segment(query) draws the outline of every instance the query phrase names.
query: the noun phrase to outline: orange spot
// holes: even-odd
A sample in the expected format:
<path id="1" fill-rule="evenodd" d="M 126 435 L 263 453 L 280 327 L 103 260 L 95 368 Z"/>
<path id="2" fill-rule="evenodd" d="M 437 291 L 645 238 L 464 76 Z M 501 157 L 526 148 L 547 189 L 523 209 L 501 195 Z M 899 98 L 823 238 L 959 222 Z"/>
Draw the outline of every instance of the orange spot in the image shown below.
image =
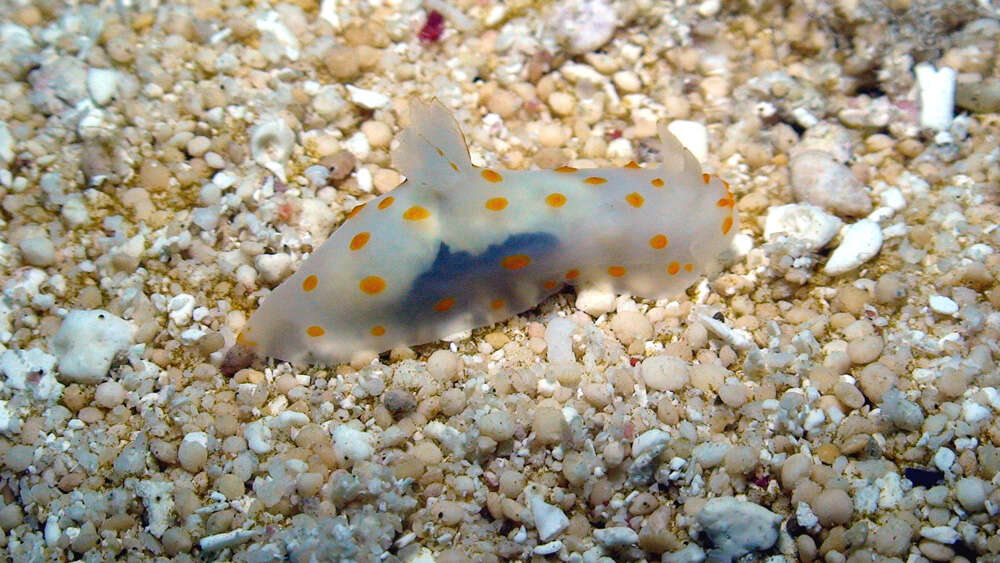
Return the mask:
<path id="1" fill-rule="evenodd" d="M 563 194 L 559 193 L 553 193 L 548 195 L 545 199 L 545 201 L 549 206 L 557 208 L 562 206 L 566 203 L 567 199 Z"/>
<path id="2" fill-rule="evenodd" d="M 734 206 L 734 202 L 732 199 L 728 198 L 722 198 L 717 201 L 717 207 L 730 207 Z"/>
<path id="3" fill-rule="evenodd" d="M 247 330 L 238 334 L 236 339 L 238 343 L 242 344 L 249 347 L 257 347 L 257 342 L 249 338 L 246 333 L 250 331 L 249 327 Z"/>
<path id="4" fill-rule="evenodd" d="M 378 203 L 377 208 L 383 210 L 389 207 L 394 203 L 395 199 L 393 196 L 389 196 L 384 199 Z"/>
<path id="5" fill-rule="evenodd" d="M 482 177 L 488 181 L 493 183 L 497 183 L 503 180 L 502 176 L 498 173 L 492 170 L 488 169 L 484 169 L 481 173 Z"/>
<path id="6" fill-rule="evenodd" d="M 711 175 L 707 173 L 702 173 L 702 178 L 705 184 L 709 184 L 711 180 Z"/>
<path id="7" fill-rule="evenodd" d="M 436 148 L 436 151 L 438 155 L 442 157 L 446 155 L 445 154 L 443 150 L 439 148 Z"/>
<path id="8" fill-rule="evenodd" d="M 630 169 L 638 169 L 641 167 L 634 161 L 630 161 L 623 167 Z"/>
<path id="9" fill-rule="evenodd" d="M 357 215 L 367 204 L 363 202 L 363 204 L 358 205 L 351 209 L 345 218 L 350 219 Z"/>
<path id="10" fill-rule="evenodd" d="M 668 243 L 668 240 L 666 236 L 662 234 L 657 234 L 652 237 L 649 241 L 649 245 L 653 248 L 658 250 L 666 247 Z"/>
<path id="11" fill-rule="evenodd" d="M 691 272 L 693 269 L 693 264 L 689 263 L 685 263 L 683 267 L 685 271 Z"/>
<path id="12" fill-rule="evenodd" d="M 505 304 L 504 301 L 500 300 L 495 300 L 490 303 L 490 307 L 495 310 L 502 308 Z"/>
<path id="13" fill-rule="evenodd" d="M 353 237 L 350 243 L 349 247 L 352 251 L 360 249 L 365 246 L 370 239 L 370 233 L 366 232 L 360 232 Z"/>
<path id="14" fill-rule="evenodd" d="M 457 172 L 458 170 L 459 172 L 459 168 L 457 164 L 453 162 L 451 162 L 449 163 L 453 170 Z"/>
<path id="15" fill-rule="evenodd" d="M 553 280 L 548 280 L 550 281 L 546 281 L 543 285 L 543 288 L 547 290 L 551 290 L 555 288 L 557 284 L 557 282 Z"/>
<path id="16" fill-rule="evenodd" d="M 723 185 L 727 191 L 727 192 L 731 192 L 731 188 L 729 183 L 726 181 L 720 178 L 720 181 Z"/>
<path id="17" fill-rule="evenodd" d="M 318 277 L 315 275 L 308 275 L 303 281 L 302 285 L 302 289 L 307 292 L 314 290 L 318 285 Z"/>
<path id="18" fill-rule="evenodd" d="M 576 278 L 580 275 L 580 271 L 577 269 L 570 269 L 565 275 L 566 280 L 571 280 Z"/>
<path id="19" fill-rule="evenodd" d="M 386 283 L 384 279 L 378 276 L 368 276 L 361 280 L 359 287 L 364 293 L 372 295 L 382 292 L 386 288 Z"/>
<path id="20" fill-rule="evenodd" d="M 370 335 L 377 337 L 383 336 L 386 332 L 385 327 L 380 325 L 374 325 L 370 330 Z"/>
<path id="21" fill-rule="evenodd" d="M 426 209 L 420 206 L 412 206 L 404 212 L 402 216 L 404 220 L 414 221 L 426 219 L 430 216 L 430 212 Z"/>
<path id="22" fill-rule="evenodd" d="M 555 172 L 564 173 L 572 173 L 577 171 L 579 169 L 569 166 L 565 166 L 565 165 L 554 169 Z"/>
<path id="23" fill-rule="evenodd" d="M 598 185 L 606 183 L 608 179 L 592 176 L 584 179 L 584 183 L 594 185 Z"/>
<path id="24" fill-rule="evenodd" d="M 612 266 L 607 269 L 608 274 L 613 277 L 623 277 L 626 273 L 626 268 L 619 266 Z"/>
<path id="25" fill-rule="evenodd" d="M 434 305 L 433 309 L 438 312 L 443 312 L 448 310 L 454 306 L 455 302 L 454 298 L 444 298 L 439 301 Z"/>
<path id="26" fill-rule="evenodd" d="M 665 183 L 663 179 L 659 178 L 654 178 L 650 183 L 655 187 L 663 187 Z"/>
<path id="27" fill-rule="evenodd" d="M 321 327 L 313 325 L 314 326 L 309 326 L 306 330 L 307 334 L 312 337 L 320 337 L 325 334 L 325 330 Z"/>
<path id="28" fill-rule="evenodd" d="M 640 194 L 636 192 L 632 192 L 625 197 L 625 200 L 632 206 L 636 208 L 641 207 L 644 203 L 644 198 Z"/>
<path id="29" fill-rule="evenodd" d="M 672 275 L 676 275 L 680 269 L 680 264 L 675 261 L 670 262 L 667 268 L 668 273 Z"/>
<path id="30" fill-rule="evenodd" d="M 732 217 L 726 217 L 722 224 L 722 233 L 727 234 L 732 229 L 734 221 Z"/>
<path id="31" fill-rule="evenodd" d="M 497 198 L 492 198 L 486 201 L 485 206 L 487 209 L 495 211 L 500 211 L 507 207 L 508 203 L 508 199 L 501 197 L 495 197 Z"/>
<path id="32" fill-rule="evenodd" d="M 501 264 L 504 269 L 513 270 L 517 270 L 525 267 L 529 265 L 531 261 L 530 257 L 524 254 L 516 254 L 504 257 L 501 261 Z"/>

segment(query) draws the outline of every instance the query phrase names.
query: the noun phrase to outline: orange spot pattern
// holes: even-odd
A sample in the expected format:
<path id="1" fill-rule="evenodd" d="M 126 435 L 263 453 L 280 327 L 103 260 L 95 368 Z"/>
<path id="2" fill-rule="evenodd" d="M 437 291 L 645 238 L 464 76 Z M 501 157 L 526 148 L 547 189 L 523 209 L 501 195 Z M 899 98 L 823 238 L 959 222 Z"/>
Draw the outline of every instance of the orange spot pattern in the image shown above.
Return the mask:
<path id="1" fill-rule="evenodd" d="M 455 303 L 455 298 L 444 298 L 439 301 L 434 305 L 433 309 L 438 312 L 444 312 L 452 308 Z"/>
<path id="2" fill-rule="evenodd" d="M 315 275 L 309 275 L 303 280 L 302 285 L 302 289 L 307 292 L 312 291 L 318 286 L 318 277 Z"/>
<path id="3" fill-rule="evenodd" d="M 531 261 L 529 256 L 522 254 L 516 254 L 504 257 L 501 261 L 501 265 L 504 269 L 513 270 L 521 269 L 529 265 Z"/>
<path id="4" fill-rule="evenodd" d="M 709 184 L 711 180 L 711 175 L 707 173 L 703 173 L 702 176 L 703 181 L 705 184 Z"/>
<path id="5" fill-rule="evenodd" d="M 607 269 L 608 274 L 613 277 L 623 277 L 626 273 L 626 269 L 621 266 L 612 266 Z"/>
<path id="6" fill-rule="evenodd" d="M 625 168 L 632 169 L 638 169 L 641 167 L 634 161 L 629 161 L 625 166 Z"/>
<path id="7" fill-rule="evenodd" d="M 501 197 L 495 197 L 497 198 L 492 198 L 486 201 L 485 206 L 488 209 L 494 211 L 500 211 L 507 207 L 508 203 L 508 199 Z"/>
<path id="8" fill-rule="evenodd" d="M 394 203 L 395 199 L 393 196 L 389 196 L 384 199 L 378 203 L 377 208 L 383 210 L 389 207 Z"/>
<path id="9" fill-rule="evenodd" d="M 306 333 L 311 337 L 320 337 L 325 334 L 325 330 L 321 327 L 313 325 L 314 326 L 310 326 L 306 329 Z"/>
<path id="10" fill-rule="evenodd" d="M 355 251 L 360 249 L 364 247 L 370 239 L 370 233 L 366 232 L 360 232 L 353 237 L 351 241 L 349 246 L 350 250 Z"/>
<path id="11" fill-rule="evenodd" d="M 728 198 L 722 198 L 717 201 L 717 207 L 732 207 L 736 204 L 733 200 L 727 197 Z"/>
<path id="12" fill-rule="evenodd" d="M 370 335 L 377 337 L 383 336 L 386 332 L 385 327 L 380 325 L 374 325 L 370 330 Z"/>
<path id="13" fill-rule="evenodd" d="M 543 288 L 547 290 L 551 290 L 555 288 L 557 284 L 557 282 L 553 280 L 548 280 L 550 281 L 546 281 L 543 285 Z"/>
<path id="14" fill-rule="evenodd" d="M 598 185 L 606 183 L 608 179 L 592 176 L 584 179 L 584 183 L 592 185 Z"/>
<path id="15" fill-rule="evenodd" d="M 498 173 L 492 170 L 484 169 L 481 173 L 482 177 L 488 181 L 493 183 L 497 183 L 503 180 L 502 176 Z"/>
<path id="16" fill-rule="evenodd" d="M 426 209 L 420 206 L 412 206 L 403 213 L 403 219 L 405 220 L 414 221 L 426 219 L 430 216 L 430 212 Z"/>
<path id="17" fill-rule="evenodd" d="M 577 269 L 570 269 L 565 275 L 566 280 L 571 280 L 576 278 L 580 275 L 580 271 Z"/>
<path id="18" fill-rule="evenodd" d="M 491 310 L 492 309 L 496 310 L 501 308 L 505 305 L 504 301 L 500 300 L 495 300 L 490 303 Z"/>
<path id="19" fill-rule="evenodd" d="M 663 187 L 665 183 L 663 179 L 659 178 L 654 178 L 650 183 L 655 187 Z"/>
<path id="20" fill-rule="evenodd" d="M 689 263 L 686 263 L 683 267 L 685 271 L 691 272 L 693 269 L 693 264 Z"/>
<path id="21" fill-rule="evenodd" d="M 248 327 L 247 330 L 243 331 L 238 334 L 236 339 L 238 343 L 242 344 L 249 347 L 257 347 L 257 342 L 249 338 L 247 334 L 250 330 Z"/>
<path id="22" fill-rule="evenodd" d="M 346 217 L 347 219 L 351 219 L 363 210 L 367 203 L 363 203 L 356 206 L 349 211 Z"/>
<path id="23" fill-rule="evenodd" d="M 378 276 L 368 276 L 361 280 L 359 284 L 360 290 L 367 294 L 372 295 L 380 293 L 385 289 L 386 283 L 384 279 Z"/>
<path id="24" fill-rule="evenodd" d="M 555 172 L 564 173 L 572 173 L 577 171 L 579 169 L 569 166 L 565 166 L 565 165 L 554 169 Z"/>
<path id="25" fill-rule="evenodd" d="M 451 162 L 449 163 L 452 169 L 457 172 L 459 171 L 459 168 L 457 164 L 453 162 Z"/>
<path id="26" fill-rule="evenodd" d="M 636 208 L 641 207 L 644 203 L 644 198 L 640 194 L 636 192 L 632 192 L 625 197 L 626 202 L 627 202 L 632 206 Z"/>
<path id="27" fill-rule="evenodd" d="M 657 234 L 652 237 L 649 241 L 649 245 L 654 249 L 659 250 L 664 248 L 668 245 L 668 240 L 666 236 L 662 234 Z"/>
<path id="28" fill-rule="evenodd" d="M 670 262 L 667 268 L 668 273 L 672 275 L 676 275 L 680 269 L 680 264 L 675 261 Z"/>
<path id="29" fill-rule="evenodd" d="M 722 234 L 728 234 L 731 229 L 732 229 L 734 222 L 733 218 L 730 216 L 724 219 L 722 226 Z"/>
<path id="30" fill-rule="evenodd" d="M 552 207 L 557 208 L 562 207 L 566 203 L 567 199 L 563 194 L 559 193 L 553 193 L 548 195 L 545 199 L 545 203 Z"/>

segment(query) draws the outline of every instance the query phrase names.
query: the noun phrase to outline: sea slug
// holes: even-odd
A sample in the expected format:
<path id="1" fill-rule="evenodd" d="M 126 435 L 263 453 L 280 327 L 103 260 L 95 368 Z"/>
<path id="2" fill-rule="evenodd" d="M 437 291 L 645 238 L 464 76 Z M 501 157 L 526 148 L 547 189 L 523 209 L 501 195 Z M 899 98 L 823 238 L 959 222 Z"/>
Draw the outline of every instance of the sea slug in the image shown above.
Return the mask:
<path id="1" fill-rule="evenodd" d="M 660 124 L 663 163 L 645 169 L 632 162 L 620 169 L 578 169 L 564 165 L 553 170 L 516 171 L 474 167 L 465 140 L 452 115 L 439 103 L 411 103 L 411 125 L 403 130 L 392 156 L 393 165 L 408 179 L 393 191 L 352 209 L 344 223 L 295 272 L 266 298 L 239 335 L 238 341 L 260 355 L 291 361 L 335 363 L 349 361 L 357 355 L 431 342 L 461 331 L 501 321 L 530 308 L 567 285 L 602 282 L 615 291 L 653 300 L 678 294 L 691 285 L 728 246 L 736 227 L 734 196 L 725 181 L 703 173 L 697 160 Z"/>

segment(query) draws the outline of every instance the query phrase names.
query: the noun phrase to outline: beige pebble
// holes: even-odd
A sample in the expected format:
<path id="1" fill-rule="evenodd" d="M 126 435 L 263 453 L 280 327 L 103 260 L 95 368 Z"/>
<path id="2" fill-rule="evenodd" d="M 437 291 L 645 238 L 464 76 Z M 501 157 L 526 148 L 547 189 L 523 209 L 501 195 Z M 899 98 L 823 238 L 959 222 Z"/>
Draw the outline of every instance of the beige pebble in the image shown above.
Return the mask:
<path id="1" fill-rule="evenodd" d="M 628 346 L 634 342 L 644 342 L 650 339 L 653 334 L 653 329 L 652 324 L 643 314 L 636 311 L 624 311 L 617 314 L 611 319 L 610 326 L 612 330 L 621 343 Z"/>
<path id="2" fill-rule="evenodd" d="M 909 549 L 913 531 L 909 523 L 901 518 L 891 515 L 886 517 L 875 525 L 871 540 L 871 544 L 879 554 L 889 557 L 897 557 L 906 553 Z"/>
<path id="3" fill-rule="evenodd" d="M 642 87 L 642 83 L 639 77 L 635 72 L 628 70 L 624 70 L 615 72 L 612 78 L 615 85 L 622 93 L 634 93 L 639 91 Z"/>
<path id="4" fill-rule="evenodd" d="M 373 175 L 373 184 L 377 193 L 382 194 L 389 192 L 398 186 L 401 182 L 401 178 L 398 172 L 392 169 L 386 168 L 377 168 Z"/>
<path id="5" fill-rule="evenodd" d="M 479 418 L 478 426 L 481 433 L 499 442 L 501 442 L 511 439 L 516 429 L 515 423 L 512 417 L 507 413 L 499 410 L 495 410 Z"/>
<path id="6" fill-rule="evenodd" d="M 629 514 L 633 515 L 644 515 L 649 514 L 659 507 L 659 501 L 655 495 L 647 492 L 642 492 L 634 497 L 628 508 Z"/>
<path id="7" fill-rule="evenodd" d="M 183 468 L 187 471 L 193 474 L 201 471 L 207 461 L 208 453 L 204 445 L 194 440 L 183 440 L 178 449 L 177 458 Z"/>
<path id="8" fill-rule="evenodd" d="M 853 364 L 858 365 L 862 365 L 870 363 L 878 359 L 882 352 L 883 345 L 883 341 L 881 337 L 877 335 L 871 335 L 852 340 L 848 342 L 847 351 L 848 356 Z"/>
<path id="9" fill-rule="evenodd" d="M 812 469 L 812 462 L 808 456 L 804 454 L 798 453 L 788 457 L 782 465 L 781 470 L 781 481 L 784 488 L 791 489 L 802 479 L 808 476 Z"/>
<path id="10" fill-rule="evenodd" d="M 538 140 L 541 145 L 545 147 L 562 147 L 565 143 L 569 136 L 569 129 L 559 123 L 546 123 L 539 128 L 538 135 Z"/>
<path id="11" fill-rule="evenodd" d="M 224 473 L 215 479 L 215 487 L 217 491 L 223 495 L 229 500 L 234 500 L 242 497 L 245 493 L 245 485 L 241 478 L 232 473 Z"/>
<path id="12" fill-rule="evenodd" d="M 445 526 L 455 526 L 463 520 L 465 513 L 464 507 L 460 503 L 451 501 L 438 501 L 434 506 L 432 510 L 433 515 L 438 519 L 439 523 Z"/>
<path id="13" fill-rule="evenodd" d="M 501 473 L 498 480 L 498 491 L 503 495 L 510 498 L 515 498 L 524 490 L 525 484 L 525 479 L 523 474 L 518 471 L 508 469 Z"/>
<path id="14" fill-rule="evenodd" d="M 554 113 L 558 115 L 565 116 L 572 114 L 576 105 L 576 100 L 571 94 L 563 92 L 554 92 L 548 98 L 547 103 Z"/>
<path id="15" fill-rule="evenodd" d="M 726 453 L 724 457 L 724 465 L 727 473 L 732 476 L 747 475 L 755 469 L 758 463 L 759 458 L 757 450 L 749 446 L 732 446 Z"/>
<path id="16" fill-rule="evenodd" d="M 830 465 L 839 457 L 840 453 L 839 449 L 834 444 L 822 444 L 816 451 L 817 457 L 824 463 Z"/>
<path id="17" fill-rule="evenodd" d="M 437 465 L 442 461 L 443 455 L 439 447 L 432 442 L 425 440 L 417 442 L 411 449 L 409 453 L 417 458 L 426 465 Z"/>
<path id="18" fill-rule="evenodd" d="M 427 370 L 434 378 L 442 382 L 451 382 L 458 378 L 461 373 L 463 367 L 463 363 L 460 357 L 456 354 L 448 350 L 437 350 L 427 359 Z"/>
<path id="19" fill-rule="evenodd" d="M 296 491 L 301 497 L 308 498 L 312 498 L 318 494 L 324 483 L 323 474 L 316 472 L 307 472 L 299 474 L 296 478 Z"/>
<path id="20" fill-rule="evenodd" d="M 853 513 L 853 505 L 851 499 L 845 491 L 840 489 L 827 489 L 814 499 L 812 505 L 813 511 L 818 518 L 822 526 L 829 527 L 844 524 L 848 522 Z"/>
<path id="21" fill-rule="evenodd" d="M 858 377 L 858 381 L 862 392 L 873 403 L 877 404 L 881 403 L 884 393 L 894 386 L 898 386 L 898 375 L 892 370 L 880 362 L 875 362 L 867 365 L 862 369 Z"/>
<path id="22" fill-rule="evenodd" d="M 459 389 L 452 388 L 445 391 L 441 396 L 440 408 L 442 413 L 446 416 L 454 416 L 462 412 L 465 408 L 467 402 L 465 393 Z"/>
<path id="23" fill-rule="evenodd" d="M 606 384 L 602 383 L 590 383 L 583 386 L 583 395 L 585 400 L 594 407 L 600 409 L 610 404 L 612 399 L 612 395 L 610 390 Z"/>
<path id="24" fill-rule="evenodd" d="M 490 112 L 495 113 L 501 117 L 506 119 L 514 115 L 521 105 L 522 101 L 517 94 L 508 90 L 498 88 L 491 93 L 487 99 L 486 104 L 487 108 Z"/>
<path id="25" fill-rule="evenodd" d="M 193 157 L 201 157 L 208 151 L 211 146 L 211 140 L 204 136 L 194 136 L 186 144 L 186 152 Z"/>
<path id="26" fill-rule="evenodd" d="M 560 409 L 549 407 L 541 407 L 536 410 L 532 423 L 532 430 L 535 434 L 535 442 L 541 445 L 553 445 L 559 443 L 563 440 L 563 435 L 565 424 L 565 420 Z"/>
<path id="27" fill-rule="evenodd" d="M 834 393 L 838 400 L 844 405 L 852 409 L 856 409 L 862 407 L 865 402 L 864 394 L 854 385 L 845 381 L 841 381 L 834 386 Z"/>
<path id="28" fill-rule="evenodd" d="M 719 390 L 719 397 L 723 403 L 732 408 L 738 408 L 744 405 L 749 397 L 749 391 L 743 383 L 736 382 L 723 385 Z"/>
<path id="29" fill-rule="evenodd" d="M 101 408 L 110 409 L 122 404 L 126 396 L 126 392 L 123 386 L 119 382 L 112 380 L 104 382 L 97 386 L 94 397 L 95 404 Z"/>
<path id="30" fill-rule="evenodd" d="M 370 145 L 374 148 L 381 148 L 388 147 L 393 137 L 392 128 L 388 125 L 379 121 L 370 120 L 365 122 L 361 125 L 361 131 L 366 137 Z"/>
<path id="31" fill-rule="evenodd" d="M 690 380 L 690 369 L 688 363 L 677 357 L 666 355 L 647 357 L 640 366 L 640 375 L 647 388 L 658 391 L 676 391 L 682 389 Z"/>

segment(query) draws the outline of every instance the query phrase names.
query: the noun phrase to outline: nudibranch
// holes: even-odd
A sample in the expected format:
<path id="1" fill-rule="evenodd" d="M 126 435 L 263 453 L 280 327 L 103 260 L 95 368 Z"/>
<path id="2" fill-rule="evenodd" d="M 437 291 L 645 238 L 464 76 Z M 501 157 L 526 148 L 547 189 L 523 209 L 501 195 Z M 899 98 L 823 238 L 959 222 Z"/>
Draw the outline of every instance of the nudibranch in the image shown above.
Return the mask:
<path id="1" fill-rule="evenodd" d="M 660 124 L 663 162 L 645 169 L 632 162 L 618 169 L 501 170 L 472 166 L 465 139 L 452 115 L 439 103 L 412 102 L 410 108 L 411 124 L 402 131 L 391 162 L 407 179 L 393 191 L 353 208 L 342 225 L 286 280 L 265 298 L 238 338 L 259 355 L 291 361 L 341 363 L 363 354 L 432 342 L 461 331 L 496 323 L 529 309 L 567 285 L 602 283 L 616 292 L 651 299 L 670 297 L 687 289 L 727 248 L 736 229 L 735 198 L 724 180 L 703 173 L 699 162 Z"/>

